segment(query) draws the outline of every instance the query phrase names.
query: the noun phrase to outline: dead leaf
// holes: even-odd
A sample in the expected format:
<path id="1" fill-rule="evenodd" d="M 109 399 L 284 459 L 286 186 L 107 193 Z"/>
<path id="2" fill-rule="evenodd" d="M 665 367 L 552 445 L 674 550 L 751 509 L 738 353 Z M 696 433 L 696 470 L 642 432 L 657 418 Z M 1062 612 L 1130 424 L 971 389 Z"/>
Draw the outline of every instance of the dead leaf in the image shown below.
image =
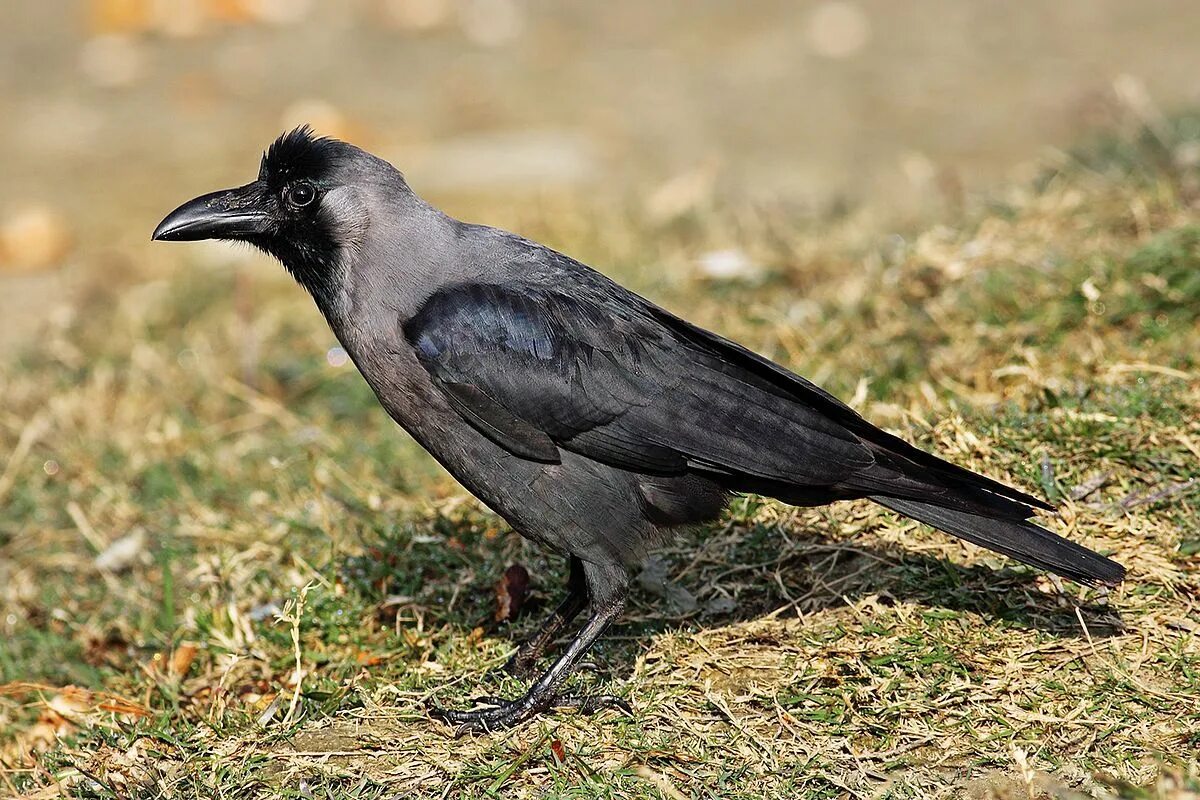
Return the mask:
<path id="1" fill-rule="evenodd" d="M 383 662 L 385 658 L 378 654 L 367 651 L 359 651 L 356 656 L 356 663 L 366 667 L 375 666 Z"/>
<path id="2" fill-rule="evenodd" d="M 172 656 L 169 666 L 170 673 L 177 676 L 181 676 L 186 675 L 195 658 L 197 651 L 197 645 L 190 642 L 183 642 L 175 651 Z"/>
<path id="3" fill-rule="evenodd" d="M 502 577 L 496 584 L 495 591 L 497 601 L 494 618 L 498 622 L 511 622 L 518 616 L 527 598 L 529 589 L 529 574 L 525 567 L 519 564 L 514 564 L 507 569 Z"/>
<path id="4" fill-rule="evenodd" d="M 122 715 L 139 716 L 149 716 L 150 711 L 140 704 L 111 693 L 93 691 L 70 685 L 62 687 L 57 687 L 42 683 L 17 681 L 0 685 L 0 696 L 22 696 L 30 694 L 38 694 L 43 696 L 42 701 L 48 708 L 52 708 L 66 716 L 76 713 L 93 713 L 97 711 L 106 711 Z"/>

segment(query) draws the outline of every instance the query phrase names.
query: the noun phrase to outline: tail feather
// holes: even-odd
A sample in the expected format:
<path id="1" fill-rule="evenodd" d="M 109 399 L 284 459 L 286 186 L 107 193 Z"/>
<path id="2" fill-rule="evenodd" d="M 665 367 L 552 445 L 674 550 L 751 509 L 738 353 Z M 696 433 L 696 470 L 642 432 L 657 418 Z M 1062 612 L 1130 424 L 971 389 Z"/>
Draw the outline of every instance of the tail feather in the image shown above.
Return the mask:
<path id="1" fill-rule="evenodd" d="M 901 514 L 957 536 L 965 540 L 1011 557 L 1026 564 L 1052 572 L 1080 583 L 1091 585 L 1101 584 L 1114 585 L 1124 580 L 1125 568 L 1116 562 L 1027 521 L 983 516 L 914 500 L 871 495 L 871 500 Z"/>
<path id="2" fill-rule="evenodd" d="M 926 477 L 928 483 L 975 492 L 983 491 L 994 497 L 1000 497 L 1022 505 L 1051 511 L 1055 508 L 1044 500 L 942 459 L 918 448 L 891 434 L 878 429 L 873 439 L 868 440 L 881 464 L 908 475 L 920 475 Z"/>

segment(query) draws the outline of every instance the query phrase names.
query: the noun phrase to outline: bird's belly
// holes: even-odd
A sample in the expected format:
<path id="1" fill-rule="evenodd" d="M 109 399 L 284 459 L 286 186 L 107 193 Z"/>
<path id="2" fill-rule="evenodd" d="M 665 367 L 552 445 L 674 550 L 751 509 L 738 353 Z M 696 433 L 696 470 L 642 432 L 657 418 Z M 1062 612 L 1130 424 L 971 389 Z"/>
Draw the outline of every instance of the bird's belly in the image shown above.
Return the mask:
<path id="1" fill-rule="evenodd" d="M 646 515 L 647 505 L 636 476 L 562 450 L 560 463 L 550 464 L 530 461 L 508 453 L 465 423 L 451 431 L 441 431 L 428 439 L 412 431 L 414 437 L 469 491 L 524 536 L 560 553 L 578 556 L 585 561 L 636 564 L 646 555 L 647 548 L 661 537 L 662 528 Z"/>

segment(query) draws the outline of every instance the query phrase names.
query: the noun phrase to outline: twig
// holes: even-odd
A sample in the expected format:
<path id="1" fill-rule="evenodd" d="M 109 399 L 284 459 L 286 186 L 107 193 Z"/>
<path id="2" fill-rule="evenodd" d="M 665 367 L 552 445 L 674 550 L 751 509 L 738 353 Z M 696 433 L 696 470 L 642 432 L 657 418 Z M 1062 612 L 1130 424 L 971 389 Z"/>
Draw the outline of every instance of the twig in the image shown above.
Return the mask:
<path id="1" fill-rule="evenodd" d="M 82 536 L 97 555 L 104 552 L 109 545 L 95 530 L 86 517 L 80 506 L 74 501 L 69 501 L 66 506 L 66 510 Z"/>
<path id="2" fill-rule="evenodd" d="M 314 584 L 310 582 L 301 588 L 295 601 L 289 604 L 289 608 L 277 615 L 277 620 L 290 624 L 295 667 L 294 672 L 294 691 L 287 711 L 282 721 L 285 726 L 293 721 L 302 688 L 303 674 L 299 627 L 307 595 Z"/>
<path id="3" fill-rule="evenodd" d="M 1130 509 L 1160 501 L 1188 491 L 1195 487 L 1200 486 L 1200 479 L 1192 478 L 1185 481 L 1169 484 L 1164 488 L 1146 495 L 1134 493 L 1121 500 L 1119 505 L 1126 509 Z"/>
<path id="4" fill-rule="evenodd" d="M 17 470 L 28 455 L 36 441 L 43 435 L 49 426 L 46 420 L 42 417 L 35 417 L 25 425 L 0 477 L 0 501 L 1 503 L 14 484 Z"/>

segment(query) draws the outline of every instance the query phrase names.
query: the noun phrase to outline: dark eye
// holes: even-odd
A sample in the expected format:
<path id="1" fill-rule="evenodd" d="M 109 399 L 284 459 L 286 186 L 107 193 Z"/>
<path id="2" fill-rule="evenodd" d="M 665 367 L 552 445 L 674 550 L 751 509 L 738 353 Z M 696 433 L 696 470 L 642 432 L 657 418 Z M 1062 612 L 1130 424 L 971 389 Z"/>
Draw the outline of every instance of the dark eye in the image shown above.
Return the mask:
<path id="1" fill-rule="evenodd" d="M 316 199 L 317 191 L 315 187 L 310 183 L 306 181 L 301 181 L 289 187 L 285 193 L 285 198 L 289 205 L 297 208 L 301 208 L 309 205 Z"/>

